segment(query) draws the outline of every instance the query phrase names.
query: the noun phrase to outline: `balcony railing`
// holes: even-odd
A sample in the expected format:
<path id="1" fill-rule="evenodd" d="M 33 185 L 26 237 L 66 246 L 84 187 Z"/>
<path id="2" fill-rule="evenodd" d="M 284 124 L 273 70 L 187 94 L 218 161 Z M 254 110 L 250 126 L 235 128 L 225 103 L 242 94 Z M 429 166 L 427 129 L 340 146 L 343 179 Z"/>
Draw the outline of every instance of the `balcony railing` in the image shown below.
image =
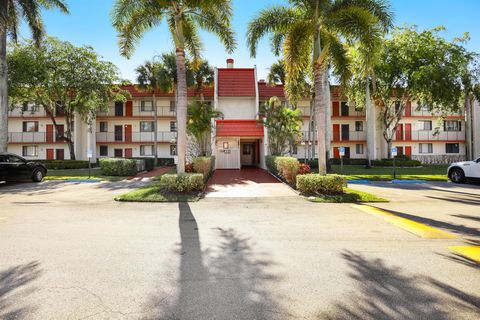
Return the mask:
<path id="1" fill-rule="evenodd" d="M 8 143 L 50 143 L 63 142 L 63 139 L 56 136 L 56 134 L 52 132 L 8 132 Z"/>
<path id="2" fill-rule="evenodd" d="M 430 130 L 432 131 L 424 130 L 417 130 L 415 131 L 404 131 L 402 137 L 395 135 L 394 137 L 394 141 L 464 141 L 466 138 L 465 131 L 438 131 Z"/>
<path id="3" fill-rule="evenodd" d="M 8 112 L 8 117 L 46 117 L 47 115 L 44 109 L 43 108 L 39 108 L 36 110 L 28 110 L 24 111 L 20 108 L 16 108 Z"/>
<path id="4" fill-rule="evenodd" d="M 349 107 L 348 115 L 343 115 L 341 114 L 341 110 L 339 110 L 340 114 L 337 116 L 334 116 L 336 117 L 352 117 L 361 118 L 366 116 L 365 111 L 359 111 L 357 110 L 353 107 Z M 310 107 L 299 107 L 297 108 L 301 110 L 301 115 L 304 116 L 309 116 L 310 114 Z M 333 114 L 333 109 L 332 111 L 332 118 L 333 116 L 334 118 Z"/>
<path id="5" fill-rule="evenodd" d="M 153 117 L 154 115 L 154 109 L 150 110 L 146 109 L 149 111 L 141 110 L 143 109 L 139 106 L 135 107 L 133 107 L 131 116 L 136 117 L 143 117 L 141 116 L 149 117 Z M 160 117 L 175 117 L 176 115 L 176 111 L 174 110 L 172 111 L 169 106 L 158 106 L 157 109 L 157 116 Z M 108 111 L 104 112 L 98 112 L 97 117 L 107 116 L 110 117 L 118 116 L 116 117 L 131 117 L 129 116 L 131 115 L 127 116 L 125 110 L 123 111 L 122 115 L 116 115 L 115 108 L 110 108 Z"/>
<path id="6" fill-rule="evenodd" d="M 353 141 L 351 142 L 360 141 L 365 141 L 366 139 L 366 132 L 364 131 L 349 131 L 348 133 L 346 132 L 332 133 L 332 141 L 336 142 L 343 141 Z M 307 141 L 308 139 L 308 131 L 302 131 L 301 133 L 301 137 L 302 141 Z M 311 132 L 311 139 L 317 139 L 316 134 L 316 132 L 313 132 L 313 137 Z"/>
<path id="7" fill-rule="evenodd" d="M 126 132 L 96 132 L 96 141 L 99 143 L 106 143 L 123 142 L 127 143 L 129 142 L 136 143 L 140 142 L 151 143 L 155 142 L 155 136 L 154 132 L 134 132 L 130 133 Z M 170 132 L 162 131 L 157 133 L 157 142 L 173 142 L 176 138 L 176 132 Z"/>

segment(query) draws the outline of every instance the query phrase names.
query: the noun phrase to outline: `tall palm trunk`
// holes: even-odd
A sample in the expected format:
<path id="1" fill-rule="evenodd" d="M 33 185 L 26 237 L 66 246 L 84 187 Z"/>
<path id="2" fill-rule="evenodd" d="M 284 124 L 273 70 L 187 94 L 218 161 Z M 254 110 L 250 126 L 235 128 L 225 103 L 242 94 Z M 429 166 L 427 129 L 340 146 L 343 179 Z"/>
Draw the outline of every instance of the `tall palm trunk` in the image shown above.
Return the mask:
<path id="1" fill-rule="evenodd" d="M 326 90 L 325 99 L 325 149 L 326 167 L 327 171 L 331 171 L 330 155 L 331 145 L 331 109 L 332 111 L 331 102 L 331 95 L 329 79 L 327 74 L 325 74 L 325 92 Z"/>
<path id="2" fill-rule="evenodd" d="M 177 81 L 178 94 L 177 117 L 177 154 L 178 158 L 177 169 L 177 173 L 185 173 L 186 151 L 187 137 L 186 132 L 187 110 L 187 86 L 186 75 L 185 52 L 184 48 L 178 48 L 176 49 Z"/>
<path id="3" fill-rule="evenodd" d="M 3 2 L 0 6 L 0 114 L 0 152 L 7 152 L 8 134 L 8 98 L 7 75 L 8 70 L 7 65 L 6 49 L 7 45 L 7 29 L 6 22 L 8 14 L 8 2 Z"/>
<path id="4" fill-rule="evenodd" d="M 367 167 L 371 167 L 371 162 L 375 157 L 375 125 L 376 127 L 375 110 L 372 101 L 370 91 L 370 82 L 368 76 L 366 79 L 366 93 L 365 100 L 366 98 L 365 104 L 366 114 L 367 136 Z"/>
<path id="5" fill-rule="evenodd" d="M 324 67 L 319 60 L 321 53 L 320 29 L 319 26 L 315 34 L 314 43 L 313 65 L 314 81 L 314 92 L 315 96 L 314 101 L 315 114 L 317 137 L 317 146 L 318 168 L 320 174 L 326 174 L 326 161 L 325 138 L 325 97 L 326 93 L 325 86 L 325 82 L 326 72 Z M 317 12 L 319 9 L 317 6 Z"/>

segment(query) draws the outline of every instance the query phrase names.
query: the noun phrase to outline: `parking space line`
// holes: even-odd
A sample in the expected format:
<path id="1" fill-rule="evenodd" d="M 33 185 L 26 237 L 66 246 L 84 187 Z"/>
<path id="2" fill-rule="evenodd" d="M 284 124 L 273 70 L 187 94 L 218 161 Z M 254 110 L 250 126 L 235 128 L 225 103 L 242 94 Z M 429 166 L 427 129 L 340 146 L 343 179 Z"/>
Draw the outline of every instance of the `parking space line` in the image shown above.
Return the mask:
<path id="1" fill-rule="evenodd" d="M 480 263 L 480 246 L 452 246 L 448 247 L 448 249 L 453 252 L 465 257 L 478 263 Z"/>
<path id="2" fill-rule="evenodd" d="M 453 234 L 434 228 L 425 224 L 420 223 L 406 218 L 401 217 L 390 212 L 383 210 L 379 208 L 366 205 L 351 205 L 355 208 L 372 215 L 378 216 L 382 218 L 392 224 L 396 226 L 414 234 L 423 238 L 436 239 L 454 239 L 458 237 Z"/>

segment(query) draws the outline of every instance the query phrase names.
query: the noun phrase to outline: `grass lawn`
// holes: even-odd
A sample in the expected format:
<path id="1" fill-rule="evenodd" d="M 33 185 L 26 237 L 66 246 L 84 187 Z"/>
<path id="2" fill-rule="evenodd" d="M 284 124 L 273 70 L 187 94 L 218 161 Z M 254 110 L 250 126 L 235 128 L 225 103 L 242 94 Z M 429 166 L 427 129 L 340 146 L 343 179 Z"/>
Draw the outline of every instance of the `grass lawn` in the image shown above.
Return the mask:
<path id="1" fill-rule="evenodd" d="M 60 180 L 81 179 L 88 179 L 89 175 L 89 169 L 66 169 L 64 170 L 48 170 L 45 180 Z M 100 168 L 91 168 L 91 174 L 90 179 L 96 179 L 110 181 L 119 181 L 128 177 L 120 176 L 106 176 L 102 175 Z"/>
<path id="2" fill-rule="evenodd" d="M 122 195 L 115 197 L 115 200 L 119 201 L 140 202 L 197 202 L 200 198 L 200 193 L 190 194 L 181 194 L 167 193 L 162 190 L 159 182 L 155 182 L 147 186 L 142 187 Z"/>
<path id="3" fill-rule="evenodd" d="M 447 172 L 448 165 L 425 165 L 421 167 L 405 168 L 396 168 L 396 178 L 399 179 L 414 180 L 419 179 L 419 180 L 442 181 L 448 181 Z M 332 169 L 335 173 L 344 174 L 346 175 L 348 180 L 355 180 L 364 179 L 380 181 L 381 180 L 393 180 L 393 168 L 386 168 L 386 167 L 366 169 L 363 165 L 344 165 L 344 171 L 341 172 L 341 165 L 332 165 Z"/>
<path id="4" fill-rule="evenodd" d="M 389 202 L 388 200 L 369 193 L 364 192 L 347 188 L 344 189 L 345 193 L 342 195 L 326 195 L 306 198 L 310 201 L 322 203 L 357 203 L 380 202 Z"/>

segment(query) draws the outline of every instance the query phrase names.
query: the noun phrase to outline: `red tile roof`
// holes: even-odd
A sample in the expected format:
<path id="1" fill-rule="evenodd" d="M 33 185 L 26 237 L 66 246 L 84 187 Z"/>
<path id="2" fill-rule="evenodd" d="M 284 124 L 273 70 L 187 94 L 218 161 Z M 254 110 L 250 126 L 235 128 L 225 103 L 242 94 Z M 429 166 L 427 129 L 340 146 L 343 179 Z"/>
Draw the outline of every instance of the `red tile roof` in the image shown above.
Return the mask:
<path id="1" fill-rule="evenodd" d="M 264 82 L 260 82 L 258 83 L 259 93 L 259 97 L 264 98 L 268 98 L 276 96 L 277 97 L 281 98 L 285 96 L 284 90 L 284 86 L 282 85 L 268 85 L 268 84 Z"/>
<path id="2" fill-rule="evenodd" d="M 255 69 L 251 68 L 222 68 L 218 70 L 218 96 L 223 97 L 256 97 L 255 78 Z"/>
<path id="3" fill-rule="evenodd" d="M 152 95 L 151 91 L 144 91 L 134 85 L 124 85 L 126 86 L 121 86 L 122 89 L 129 91 L 133 98 L 142 97 L 151 97 Z M 205 98 L 206 97 L 213 97 L 214 95 L 214 90 L 213 86 L 211 87 L 207 87 L 203 89 Z M 174 92 L 166 92 L 156 91 L 155 94 L 156 97 L 174 97 Z M 188 89 L 188 97 L 194 97 L 195 93 L 193 89 Z"/>
<path id="4" fill-rule="evenodd" d="M 216 123 L 217 136 L 222 137 L 263 137 L 264 133 L 263 126 L 262 124 L 255 120 L 217 120 Z"/>

